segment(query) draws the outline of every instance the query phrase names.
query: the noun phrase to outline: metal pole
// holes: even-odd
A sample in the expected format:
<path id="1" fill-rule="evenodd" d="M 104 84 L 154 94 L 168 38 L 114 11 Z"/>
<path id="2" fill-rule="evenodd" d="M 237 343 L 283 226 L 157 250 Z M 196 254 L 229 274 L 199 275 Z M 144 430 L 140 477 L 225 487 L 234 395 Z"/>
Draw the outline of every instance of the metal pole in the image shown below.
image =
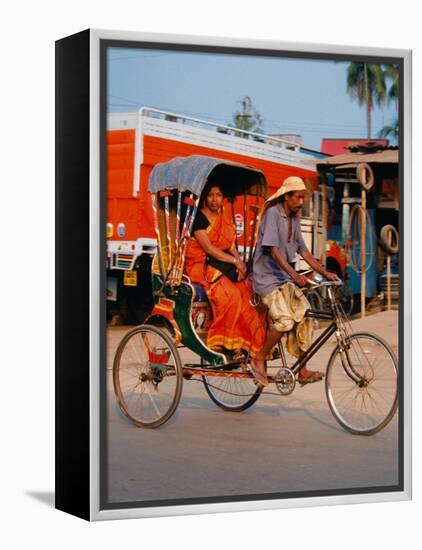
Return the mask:
<path id="1" fill-rule="evenodd" d="M 365 303 L 366 295 L 366 191 L 362 189 L 361 196 L 361 241 L 360 245 L 361 249 L 361 311 L 361 316 L 363 319 L 366 315 L 366 301 Z"/>
<path id="2" fill-rule="evenodd" d="M 157 254 L 159 267 L 161 274 L 163 282 L 165 282 L 165 274 L 164 267 L 162 259 L 161 250 L 162 247 L 161 242 L 161 238 L 159 228 L 158 216 L 157 207 L 158 197 L 158 193 L 153 193 L 151 196 L 152 202 L 152 206 L 154 223 L 154 227 L 156 235 L 157 241 Z"/>
<path id="3" fill-rule="evenodd" d="M 247 243 L 248 245 L 247 238 L 247 227 L 248 223 L 247 214 L 247 196 L 245 191 L 244 196 L 244 227 L 243 238 L 244 244 L 243 257 L 243 261 L 246 265 L 247 261 Z M 236 226 L 235 229 L 236 231 Z"/>
<path id="4" fill-rule="evenodd" d="M 181 206 L 183 190 L 179 189 L 178 193 L 176 215 L 176 219 L 175 242 L 174 261 L 173 270 L 170 279 L 171 284 L 178 283 L 178 273 L 177 268 L 179 261 L 178 255 L 180 252 L 180 247 L 181 239 L 180 228 Z"/>
<path id="5" fill-rule="evenodd" d="M 251 234 L 251 243 L 249 251 L 248 262 L 247 267 L 251 270 L 254 251 L 257 239 L 256 231 L 257 225 L 257 219 L 259 215 L 258 199 L 257 195 L 256 197 L 255 205 L 251 205 L 251 209 L 253 213 L 253 218 Z"/>
<path id="6" fill-rule="evenodd" d="M 165 191 L 160 194 L 165 196 L 164 197 L 165 213 L 166 233 L 168 249 L 168 262 L 166 268 L 167 269 L 172 265 L 172 261 L 173 245 L 171 237 L 170 216 L 170 211 L 169 198 L 170 192 Z"/>
<path id="7" fill-rule="evenodd" d="M 177 260 L 175 267 L 175 284 L 179 284 L 182 278 L 182 273 L 184 261 L 183 256 L 185 248 L 185 244 L 187 240 L 188 224 L 191 207 L 198 203 L 193 199 L 193 193 L 190 193 L 189 197 L 185 197 L 184 202 L 187 206 L 183 225 L 181 232 L 180 242 L 179 247 L 179 252 Z"/>
<path id="8" fill-rule="evenodd" d="M 235 214 L 234 203 L 235 199 L 233 196 L 230 200 L 231 204 L 232 222 L 234 227 L 236 228 Z M 237 252 L 239 251 L 237 235 L 237 231 L 235 229 L 235 247 Z"/>
<path id="9" fill-rule="evenodd" d="M 327 187 L 325 181 L 322 184 L 322 246 L 321 244 L 322 250 L 322 263 L 325 268 L 326 266 L 326 252 L 327 230 Z"/>
<path id="10" fill-rule="evenodd" d="M 387 257 L 387 310 L 391 310 L 391 257 L 389 254 Z"/>
<path id="11" fill-rule="evenodd" d="M 345 183 L 343 191 L 342 212 L 342 239 L 344 243 L 347 238 L 348 229 L 350 213 L 350 205 L 348 201 L 349 197 L 349 183 Z"/>

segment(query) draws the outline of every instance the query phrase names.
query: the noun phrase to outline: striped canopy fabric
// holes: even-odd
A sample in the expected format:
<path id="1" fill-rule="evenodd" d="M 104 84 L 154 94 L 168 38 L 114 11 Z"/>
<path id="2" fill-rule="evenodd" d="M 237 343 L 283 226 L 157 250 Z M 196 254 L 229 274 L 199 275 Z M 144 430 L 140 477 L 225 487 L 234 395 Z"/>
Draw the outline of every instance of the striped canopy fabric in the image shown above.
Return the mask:
<path id="1" fill-rule="evenodd" d="M 259 182 L 258 188 L 265 187 L 265 191 L 258 192 L 259 195 L 266 191 L 266 185 L 265 178 L 262 172 L 254 168 L 230 161 L 201 155 L 194 155 L 187 157 L 176 157 L 167 162 L 157 164 L 152 170 L 149 181 L 148 191 L 154 193 L 167 189 L 167 190 L 176 189 L 186 191 L 190 191 L 199 197 L 212 171 L 217 167 L 221 167 L 218 172 L 224 186 L 225 180 L 235 182 L 242 178 L 245 182 L 245 189 L 254 186 Z M 228 170 L 223 170 L 225 166 Z M 256 190 L 253 194 L 257 194 Z"/>

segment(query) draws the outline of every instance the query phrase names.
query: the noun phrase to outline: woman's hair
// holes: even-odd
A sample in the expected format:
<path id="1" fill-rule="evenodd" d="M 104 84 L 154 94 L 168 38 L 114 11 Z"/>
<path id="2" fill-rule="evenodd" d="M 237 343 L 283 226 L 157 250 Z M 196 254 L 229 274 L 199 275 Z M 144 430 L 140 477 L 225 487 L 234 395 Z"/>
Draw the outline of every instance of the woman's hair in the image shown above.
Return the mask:
<path id="1" fill-rule="evenodd" d="M 210 192 L 212 188 L 217 187 L 221 192 L 224 198 L 224 193 L 222 185 L 216 182 L 208 181 L 207 181 L 206 185 L 205 185 L 201 194 L 201 199 L 200 203 L 203 207 L 205 203 L 205 201 Z"/>
<path id="2" fill-rule="evenodd" d="M 208 181 L 204 187 L 201 195 L 203 200 L 207 197 L 210 192 L 212 188 L 216 187 L 219 188 L 224 197 L 224 193 L 222 185 L 216 182 Z"/>

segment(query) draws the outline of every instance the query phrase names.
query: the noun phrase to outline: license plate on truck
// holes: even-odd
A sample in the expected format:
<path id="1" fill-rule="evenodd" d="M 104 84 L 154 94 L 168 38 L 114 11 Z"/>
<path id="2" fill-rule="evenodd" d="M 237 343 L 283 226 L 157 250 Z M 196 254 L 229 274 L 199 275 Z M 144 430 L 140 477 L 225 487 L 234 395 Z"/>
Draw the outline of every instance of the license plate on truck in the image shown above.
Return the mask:
<path id="1" fill-rule="evenodd" d="M 128 270 L 124 272 L 124 281 L 123 281 L 125 286 L 137 286 L 137 271 L 133 270 Z"/>

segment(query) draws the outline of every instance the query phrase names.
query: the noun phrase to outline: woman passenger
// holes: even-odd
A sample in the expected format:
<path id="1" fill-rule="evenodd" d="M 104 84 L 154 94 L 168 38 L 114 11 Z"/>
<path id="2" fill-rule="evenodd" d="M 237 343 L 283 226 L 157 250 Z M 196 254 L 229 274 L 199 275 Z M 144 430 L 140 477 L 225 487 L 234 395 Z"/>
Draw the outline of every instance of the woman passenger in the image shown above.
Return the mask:
<path id="1" fill-rule="evenodd" d="M 207 344 L 210 349 L 232 355 L 232 360 L 242 360 L 244 356 L 243 350 L 249 353 L 252 357 L 262 348 L 265 337 L 265 327 L 256 311 L 250 303 L 250 292 L 244 280 L 246 276 L 246 266 L 241 260 L 235 245 L 236 235 L 233 222 L 226 217 L 223 208 L 223 190 L 218 184 L 208 183 L 203 192 L 203 207 L 198 212 L 193 226 L 192 235 L 187 248 L 186 261 L 186 271 L 192 282 L 201 284 L 205 289 L 213 310 L 213 322 L 209 329 Z M 238 275 L 238 281 L 234 282 L 215 267 L 211 267 L 212 259 L 227 263 L 227 268 L 234 268 Z M 207 262 L 207 256 L 212 258 Z"/>

